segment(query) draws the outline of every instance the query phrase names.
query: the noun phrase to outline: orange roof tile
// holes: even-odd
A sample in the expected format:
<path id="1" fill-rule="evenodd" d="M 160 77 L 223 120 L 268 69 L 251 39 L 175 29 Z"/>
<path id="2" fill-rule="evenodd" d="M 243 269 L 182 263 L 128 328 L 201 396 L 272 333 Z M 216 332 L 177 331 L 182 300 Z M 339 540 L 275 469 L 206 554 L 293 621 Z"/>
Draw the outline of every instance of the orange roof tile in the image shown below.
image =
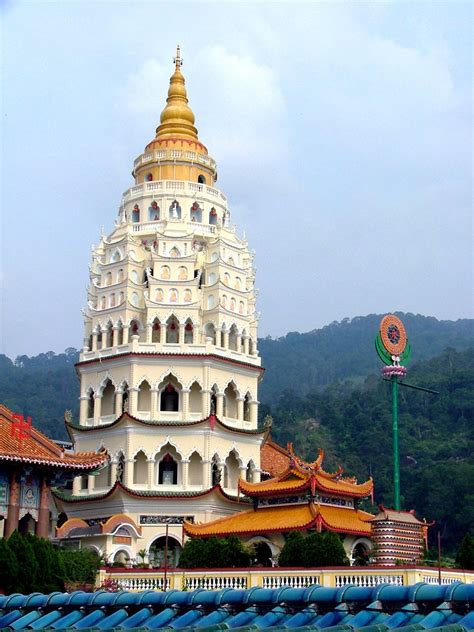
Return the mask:
<path id="1" fill-rule="evenodd" d="M 287 450 L 281 446 L 280 446 L 271 440 L 267 440 L 263 445 L 260 452 L 261 458 L 261 469 L 273 477 L 275 477 L 281 474 L 287 470 L 290 464 L 290 456 Z"/>
<path id="2" fill-rule="evenodd" d="M 311 488 L 312 480 L 314 481 L 314 488 L 321 491 L 353 497 L 365 497 L 371 494 L 373 487 L 373 482 L 371 479 L 361 484 L 354 483 L 350 480 L 329 478 L 322 473 L 309 474 L 305 474 L 291 466 L 287 471 L 277 477 L 256 483 L 251 483 L 241 479 L 239 482 L 239 490 L 248 496 L 253 497 L 277 495 L 288 493 L 294 493 L 298 491 L 303 491 Z"/>
<path id="3" fill-rule="evenodd" d="M 19 432 L 14 425 L 16 421 L 13 412 L 0 403 L 0 461 L 4 461 L 28 463 L 81 471 L 87 471 L 96 469 L 107 463 L 108 457 L 105 452 L 98 453 L 92 452 L 81 452 L 74 454 L 68 454 L 54 442 L 36 429 L 32 427 L 25 428 L 24 432 Z"/>
<path id="4" fill-rule="evenodd" d="M 321 523 L 329 530 L 344 533 L 350 533 L 364 535 L 371 535 L 371 525 L 369 521 L 372 515 L 362 511 L 345 508 L 319 505 L 308 503 L 308 504 L 258 508 L 254 510 L 247 511 L 213 521 L 209 523 L 199 524 L 184 523 L 185 535 L 202 537 L 223 536 L 234 534 L 254 534 L 274 532 L 286 532 L 294 530 L 306 530 L 312 528 L 317 524 L 319 515 Z"/>

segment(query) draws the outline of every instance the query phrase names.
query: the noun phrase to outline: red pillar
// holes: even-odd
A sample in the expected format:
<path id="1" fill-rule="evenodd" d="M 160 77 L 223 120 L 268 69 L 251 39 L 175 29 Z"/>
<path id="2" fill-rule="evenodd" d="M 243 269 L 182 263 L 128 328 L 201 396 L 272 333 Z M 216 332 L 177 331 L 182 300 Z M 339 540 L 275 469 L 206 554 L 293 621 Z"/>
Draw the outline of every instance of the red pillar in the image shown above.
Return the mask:
<path id="1" fill-rule="evenodd" d="M 49 498 L 49 485 L 48 478 L 45 474 L 41 480 L 40 496 L 39 503 L 38 519 L 36 525 L 35 532 L 35 536 L 47 539 L 49 537 L 50 523 Z"/>
<path id="2" fill-rule="evenodd" d="M 9 499 L 4 530 L 4 537 L 9 537 L 18 528 L 19 518 L 20 488 L 20 484 L 17 472 L 13 470 L 10 475 L 9 488 Z"/>

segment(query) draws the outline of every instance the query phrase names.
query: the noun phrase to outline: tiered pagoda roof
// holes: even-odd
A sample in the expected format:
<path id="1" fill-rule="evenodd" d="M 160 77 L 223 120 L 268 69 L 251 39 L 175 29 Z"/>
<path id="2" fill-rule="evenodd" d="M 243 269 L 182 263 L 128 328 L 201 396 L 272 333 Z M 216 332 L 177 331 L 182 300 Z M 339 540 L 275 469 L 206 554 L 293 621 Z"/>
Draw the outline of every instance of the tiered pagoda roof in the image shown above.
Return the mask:
<path id="1" fill-rule="evenodd" d="M 318 491 L 357 498 L 364 498 L 373 494 L 373 483 L 372 479 L 360 484 L 352 477 L 342 477 L 343 470 L 340 466 L 335 473 L 328 473 L 323 469 L 322 464 L 324 457 L 324 451 L 320 448 L 318 457 L 314 462 L 308 463 L 296 456 L 291 443 L 287 447 L 288 459 L 288 465 L 285 470 L 273 478 L 257 483 L 253 483 L 240 479 L 239 484 L 239 491 L 253 498 L 284 495 L 310 491 L 313 496 Z M 271 450 L 276 451 L 272 445 Z"/>
<path id="2" fill-rule="evenodd" d="M 355 478 L 342 477 L 342 467 L 334 473 L 327 473 L 322 467 L 325 452 L 320 449 L 318 457 L 313 463 L 307 463 L 295 455 L 292 444 L 285 450 L 271 441 L 266 457 L 275 452 L 282 457 L 275 467 L 282 466 L 287 455 L 287 468 L 273 478 L 255 484 L 241 479 L 239 483 L 239 491 L 255 501 L 254 509 L 204 524 L 193 524 L 185 522 L 183 527 L 186 535 L 202 537 L 236 535 L 253 535 L 274 532 L 287 532 L 295 530 L 322 529 L 370 537 L 372 515 L 354 507 L 347 507 L 331 504 L 333 500 L 337 502 L 340 497 L 349 497 L 355 500 L 370 496 L 373 492 L 373 483 L 372 478 L 360 485 Z M 271 499 L 276 506 L 258 505 L 266 499 Z M 329 495 L 323 498 L 320 493 Z"/>
<path id="3" fill-rule="evenodd" d="M 98 453 L 92 452 L 80 452 L 73 454 L 68 453 L 45 435 L 17 416 L 5 406 L 0 404 L 0 462 L 22 463 L 48 467 L 56 469 L 65 469 L 79 472 L 96 470 L 106 464 L 108 460 L 108 455 L 104 450 Z"/>

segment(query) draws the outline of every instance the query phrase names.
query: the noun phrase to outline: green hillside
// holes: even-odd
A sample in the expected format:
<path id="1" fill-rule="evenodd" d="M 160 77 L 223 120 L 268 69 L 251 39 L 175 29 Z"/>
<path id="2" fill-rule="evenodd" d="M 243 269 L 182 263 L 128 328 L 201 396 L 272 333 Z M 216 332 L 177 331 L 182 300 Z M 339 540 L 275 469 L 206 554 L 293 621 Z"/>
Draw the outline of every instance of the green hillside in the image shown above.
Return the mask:
<path id="1" fill-rule="evenodd" d="M 392 505 L 391 470 L 391 427 L 390 386 L 381 379 L 374 342 L 381 316 L 372 315 L 342 321 L 308 333 L 290 333 L 281 338 L 260 340 L 260 351 L 266 371 L 260 393 L 260 420 L 270 414 L 274 419 L 272 437 L 282 445 L 291 440 L 300 456 L 313 458 L 319 446 L 326 450 L 328 467 L 344 466 L 346 472 L 365 480 L 371 473 L 375 481 L 376 501 Z M 407 381 L 440 391 L 438 396 L 400 388 L 400 438 L 402 501 L 405 508 L 416 507 L 420 515 L 437 522 L 432 532 L 441 529 L 445 550 L 453 551 L 464 533 L 474 525 L 474 388 L 474 320 L 447 321 L 411 314 L 400 314 L 406 326 L 413 352 Z M 64 409 L 71 409 L 77 420 L 79 388 L 74 366 L 78 358 L 77 350 L 69 348 L 62 354 L 44 353 L 34 357 L 20 356 L 14 362 L 0 354 L 0 400 L 13 410 L 33 416 L 33 424 L 54 438 L 67 439 L 63 419 Z"/>

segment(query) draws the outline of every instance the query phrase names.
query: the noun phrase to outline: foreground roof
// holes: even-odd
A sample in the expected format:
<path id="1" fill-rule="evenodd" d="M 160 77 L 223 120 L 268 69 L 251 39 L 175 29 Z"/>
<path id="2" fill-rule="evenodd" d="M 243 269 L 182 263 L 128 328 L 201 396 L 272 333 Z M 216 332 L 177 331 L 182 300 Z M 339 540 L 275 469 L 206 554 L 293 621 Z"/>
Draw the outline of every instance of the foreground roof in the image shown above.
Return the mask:
<path id="1" fill-rule="evenodd" d="M 371 525 L 369 521 L 373 516 L 363 511 L 333 506 L 320 505 L 310 502 L 303 505 L 287 505 L 276 507 L 264 507 L 247 511 L 206 523 L 200 524 L 184 523 L 184 531 L 186 535 L 203 537 L 235 535 L 253 535 L 274 532 L 287 532 L 297 530 L 305 530 L 324 527 L 329 530 L 342 533 L 349 533 L 362 536 L 371 534 Z"/>
<path id="2" fill-rule="evenodd" d="M 353 478 L 341 476 L 343 471 L 341 467 L 334 473 L 328 473 L 323 468 L 324 451 L 320 448 L 318 457 L 314 462 L 308 463 L 296 456 L 293 450 L 292 444 L 288 444 L 288 450 L 289 460 L 287 468 L 280 474 L 269 480 L 253 483 L 240 479 L 239 484 L 239 491 L 251 497 L 278 496 L 283 494 L 304 492 L 308 490 L 314 495 L 317 489 L 322 492 L 347 496 L 355 498 L 365 498 L 373 493 L 373 483 L 372 479 L 360 484 Z M 270 448 L 275 454 L 282 451 L 277 451 L 274 443 Z"/>
<path id="3" fill-rule="evenodd" d="M 89 471 L 97 469 L 104 465 L 109 460 L 106 452 L 80 452 L 73 454 L 68 453 L 45 435 L 30 425 L 15 418 L 15 414 L 5 406 L 0 404 L 0 462 L 25 463 L 46 466 L 56 469 L 65 469 L 79 471 Z"/>
<path id="4" fill-rule="evenodd" d="M 341 588 L 331 588 L 315 585 L 304 588 L 253 588 L 246 590 L 225 589 L 217 591 L 199 589 L 192 591 L 170 590 L 166 592 L 149 591 L 132 593 L 123 591 L 117 593 L 101 591 L 90 593 L 81 592 L 0 596 L 0 629 L 75 629 L 142 630 L 163 629 L 188 630 L 199 629 L 214 630 L 237 629 L 241 631 L 261 629 L 314 630 L 349 630 L 387 632 L 393 629 L 403 630 L 444 629 L 451 632 L 464 632 L 474 627 L 474 584 L 432 585 L 420 583 L 413 586 L 395 586 L 385 583 L 374 587 L 345 586 Z"/>

